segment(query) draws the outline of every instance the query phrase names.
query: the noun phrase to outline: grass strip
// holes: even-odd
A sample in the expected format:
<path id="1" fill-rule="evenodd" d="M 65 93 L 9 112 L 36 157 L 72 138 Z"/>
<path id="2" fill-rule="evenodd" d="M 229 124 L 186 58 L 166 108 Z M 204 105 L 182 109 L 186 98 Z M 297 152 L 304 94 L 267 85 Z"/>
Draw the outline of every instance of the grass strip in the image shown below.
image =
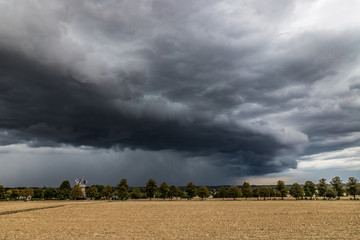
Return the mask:
<path id="1" fill-rule="evenodd" d="M 19 213 L 24 212 L 34 211 L 39 210 L 55 208 L 62 207 L 66 205 L 57 205 L 55 206 L 51 206 L 36 208 L 23 209 L 17 210 L 8 211 L 0 212 L 0 215 L 6 215 Z"/>

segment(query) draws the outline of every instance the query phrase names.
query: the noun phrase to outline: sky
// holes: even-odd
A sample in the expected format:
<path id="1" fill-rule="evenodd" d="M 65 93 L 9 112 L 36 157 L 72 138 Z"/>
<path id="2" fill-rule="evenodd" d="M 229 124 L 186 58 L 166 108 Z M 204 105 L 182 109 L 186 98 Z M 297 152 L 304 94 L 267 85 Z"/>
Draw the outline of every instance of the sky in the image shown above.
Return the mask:
<path id="1" fill-rule="evenodd" d="M 131 186 L 144 186 L 149 178 L 177 185 L 184 185 L 191 180 L 197 185 L 240 185 L 245 181 L 255 184 L 275 184 L 280 178 L 289 184 L 340 176 L 345 182 L 349 176 L 360 177 L 360 30 L 360 1 L 320 0 L 315 1 L 269 0 L 216 1 L 212 0 L 185 1 L 169 0 L 109 1 L 82 0 L 76 1 L 16 0 L 0 0 L 0 184 L 8 187 L 27 186 L 59 186 L 62 181 L 84 176 L 90 184 L 116 184 L 125 177 Z"/>

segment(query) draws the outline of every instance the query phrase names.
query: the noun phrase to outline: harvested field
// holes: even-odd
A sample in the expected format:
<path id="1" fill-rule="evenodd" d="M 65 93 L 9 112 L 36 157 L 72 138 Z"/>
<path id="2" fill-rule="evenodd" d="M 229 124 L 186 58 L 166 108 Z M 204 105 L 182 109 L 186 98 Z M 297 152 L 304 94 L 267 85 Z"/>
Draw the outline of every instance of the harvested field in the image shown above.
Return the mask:
<path id="1" fill-rule="evenodd" d="M 59 201 L 57 202 L 0 202 L 0 212 L 24 209 L 31 209 L 29 211 L 0 215 L 0 239 L 132 239 L 202 239 L 206 238 L 217 239 L 252 239 L 256 238 L 271 239 L 360 239 L 360 202 L 352 201 L 128 201 L 124 202 L 92 201 L 83 202 L 67 201 Z M 59 206 L 54 208 L 45 208 L 49 206 Z"/>

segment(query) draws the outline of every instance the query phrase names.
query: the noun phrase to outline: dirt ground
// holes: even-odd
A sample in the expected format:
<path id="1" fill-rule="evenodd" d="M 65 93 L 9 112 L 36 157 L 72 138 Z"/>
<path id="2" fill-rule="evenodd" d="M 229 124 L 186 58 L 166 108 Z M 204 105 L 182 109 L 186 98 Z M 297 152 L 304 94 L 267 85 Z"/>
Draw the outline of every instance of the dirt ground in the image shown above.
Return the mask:
<path id="1" fill-rule="evenodd" d="M 116 201 L 86 201 L 82 202 L 68 201 L 30 202 L 0 202 L 0 239 L 206 239 L 253 239 L 257 238 L 266 239 L 360 239 L 360 201 L 284 201 L 278 200 L 276 201 L 128 201 L 124 202 Z"/>

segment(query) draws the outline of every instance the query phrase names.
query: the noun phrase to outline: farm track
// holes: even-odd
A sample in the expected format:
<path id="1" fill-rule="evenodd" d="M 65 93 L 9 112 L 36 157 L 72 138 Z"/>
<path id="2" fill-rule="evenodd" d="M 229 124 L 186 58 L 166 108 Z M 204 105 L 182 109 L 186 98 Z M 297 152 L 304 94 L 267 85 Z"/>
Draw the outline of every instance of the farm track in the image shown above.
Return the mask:
<path id="1" fill-rule="evenodd" d="M 52 206 L 36 208 L 23 209 L 17 210 L 8 211 L 0 212 L 0 215 L 6 215 L 19 213 L 23 212 L 27 212 L 39 210 L 55 208 L 66 206 L 67 205 L 55 205 L 57 206 Z"/>

